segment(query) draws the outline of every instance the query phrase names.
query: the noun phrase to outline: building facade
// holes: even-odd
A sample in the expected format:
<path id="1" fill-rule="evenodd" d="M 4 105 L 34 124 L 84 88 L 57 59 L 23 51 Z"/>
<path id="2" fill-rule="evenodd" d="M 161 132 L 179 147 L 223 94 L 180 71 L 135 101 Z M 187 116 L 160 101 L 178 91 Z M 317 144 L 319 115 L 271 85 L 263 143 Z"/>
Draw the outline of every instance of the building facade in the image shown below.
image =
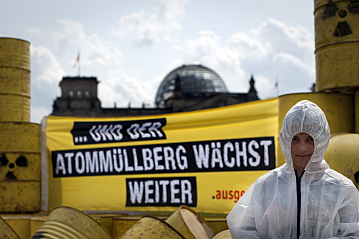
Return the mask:
<path id="1" fill-rule="evenodd" d="M 184 65 L 175 69 L 168 74 L 161 83 L 158 89 L 155 99 L 155 107 L 149 108 L 145 107 L 133 108 L 130 105 L 126 108 L 102 108 L 101 103 L 97 95 L 97 87 L 99 83 L 95 77 L 64 77 L 60 83 L 61 92 L 61 96 L 56 99 L 53 104 L 53 111 L 51 115 L 60 116 L 99 117 L 110 117 L 133 116 L 163 114 L 168 113 L 192 111 L 219 107 L 259 100 L 255 86 L 255 81 L 253 75 L 249 81 L 249 91 L 246 93 L 234 93 L 228 92 L 225 83 L 217 73 L 203 65 Z"/>

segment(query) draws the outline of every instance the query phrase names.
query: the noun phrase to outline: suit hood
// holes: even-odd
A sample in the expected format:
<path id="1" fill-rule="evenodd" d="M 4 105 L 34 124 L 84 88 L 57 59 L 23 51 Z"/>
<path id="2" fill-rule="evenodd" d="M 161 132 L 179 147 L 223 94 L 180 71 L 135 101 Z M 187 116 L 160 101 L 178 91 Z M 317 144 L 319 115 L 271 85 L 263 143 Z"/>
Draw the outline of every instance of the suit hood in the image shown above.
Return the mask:
<path id="1" fill-rule="evenodd" d="M 306 172 L 315 172 L 325 168 L 324 154 L 329 144 L 330 134 L 330 129 L 324 113 L 316 104 L 307 100 L 302 100 L 293 106 L 287 113 L 284 119 L 280 133 L 280 141 L 283 154 L 285 157 L 289 170 L 294 171 L 293 166 L 293 162 L 291 154 L 291 143 L 294 136 L 299 133 L 303 132 L 309 134 L 314 140 L 314 152 L 305 169 Z"/>

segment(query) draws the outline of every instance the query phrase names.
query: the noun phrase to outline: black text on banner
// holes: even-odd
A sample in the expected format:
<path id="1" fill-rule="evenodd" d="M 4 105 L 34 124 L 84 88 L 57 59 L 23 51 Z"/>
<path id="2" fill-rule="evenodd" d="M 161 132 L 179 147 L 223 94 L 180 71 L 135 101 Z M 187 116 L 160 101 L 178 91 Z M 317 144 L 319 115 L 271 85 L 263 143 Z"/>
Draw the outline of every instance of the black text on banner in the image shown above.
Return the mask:
<path id="1" fill-rule="evenodd" d="M 113 175 L 150 174 L 171 173 L 208 172 L 237 171 L 270 170 L 275 168 L 275 152 L 274 137 L 263 137 L 259 138 L 253 138 L 190 142 L 155 145 L 148 145 L 106 148 L 82 149 L 74 150 L 52 151 L 53 177 L 92 176 Z"/>
<path id="2" fill-rule="evenodd" d="M 192 207 L 197 207 L 197 190 L 196 177 L 164 177 L 162 178 L 126 178 L 126 190 L 127 194 L 126 199 L 126 207 L 142 206 L 177 206 L 186 205 Z"/>
<path id="3" fill-rule="evenodd" d="M 71 131 L 73 138 L 74 145 L 96 144 L 125 142 L 134 141 L 157 140 L 166 139 L 166 135 L 162 129 L 166 124 L 166 118 L 159 118 L 157 119 L 139 120 L 129 121 L 87 122 L 75 122 L 72 130 Z"/>

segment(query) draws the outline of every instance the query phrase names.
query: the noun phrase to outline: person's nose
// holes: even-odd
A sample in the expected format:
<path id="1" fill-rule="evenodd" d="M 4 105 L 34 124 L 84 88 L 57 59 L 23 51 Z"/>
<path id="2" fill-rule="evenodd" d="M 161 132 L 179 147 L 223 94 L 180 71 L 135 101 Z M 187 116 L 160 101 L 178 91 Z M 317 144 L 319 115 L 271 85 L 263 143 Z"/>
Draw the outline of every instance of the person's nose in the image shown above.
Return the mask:
<path id="1" fill-rule="evenodd" d="M 304 152 L 307 151 L 308 148 L 306 144 L 304 143 L 306 142 L 300 142 L 299 149 L 300 152 Z"/>

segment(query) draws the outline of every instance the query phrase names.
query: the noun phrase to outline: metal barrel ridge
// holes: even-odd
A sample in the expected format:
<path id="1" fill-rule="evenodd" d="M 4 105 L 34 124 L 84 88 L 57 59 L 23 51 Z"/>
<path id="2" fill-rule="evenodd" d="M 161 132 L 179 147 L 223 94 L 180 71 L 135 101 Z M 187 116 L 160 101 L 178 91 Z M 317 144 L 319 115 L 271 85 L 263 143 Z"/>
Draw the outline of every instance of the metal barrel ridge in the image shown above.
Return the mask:
<path id="1" fill-rule="evenodd" d="M 111 236 L 102 225 L 95 220 L 90 216 L 83 212 L 74 208 L 62 206 L 54 209 L 35 233 L 31 238 L 33 239 L 38 238 L 47 238 L 70 239 L 76 239 L 80 238 L 97 239 L 99 238 L 104 239 L 111 239 Z"/>
<path id="2" fill-rule="evenodd" d="M 20 238 L 11 227 L 7 224 L 5 220 L 0 216 L 0 238 L 13 239 L 20 239 Z"/>
<path id="3" fill-rule="evenodd" d="M 143 217 L 124 234 L 119 239 L 131 239 L 135 238 L 148 239 L 156 238 L 171 239 L 185 239 L 185 237 L 168 223 L 162 220 L 155 217 L 148 216 Z"/>
<path id="4" fill-rule="evenodd" d="M 207 222 L 197 213 L 187 206 L 182 205 L 179 209 L 170 216 L 166 221 L 169 224 L 182 234 L 185 238 L 189 239 L 193 238 L 194 239 L 206 239 L 211 238 L 214 234 L 213 230 Z"/>
<path id="5" fill-rule="evenodd" d="M 0 122 L 12 121 L 17 122 L 30 122 L 30 43 L 21 39 L 9 38 L 0 38 Z"/>
<path id="6" fill-rule="evenodd" d="M 314 0 L 315 32 L 315 47 L 316 69 L 316 83 L 317 91 L 324 92 L 330 92 L 334 91 L 349 92 L 359 87 L 359 68 L 357 67 L 359 63 L 359 3 L 356 1 L 322 0 Z"/>

